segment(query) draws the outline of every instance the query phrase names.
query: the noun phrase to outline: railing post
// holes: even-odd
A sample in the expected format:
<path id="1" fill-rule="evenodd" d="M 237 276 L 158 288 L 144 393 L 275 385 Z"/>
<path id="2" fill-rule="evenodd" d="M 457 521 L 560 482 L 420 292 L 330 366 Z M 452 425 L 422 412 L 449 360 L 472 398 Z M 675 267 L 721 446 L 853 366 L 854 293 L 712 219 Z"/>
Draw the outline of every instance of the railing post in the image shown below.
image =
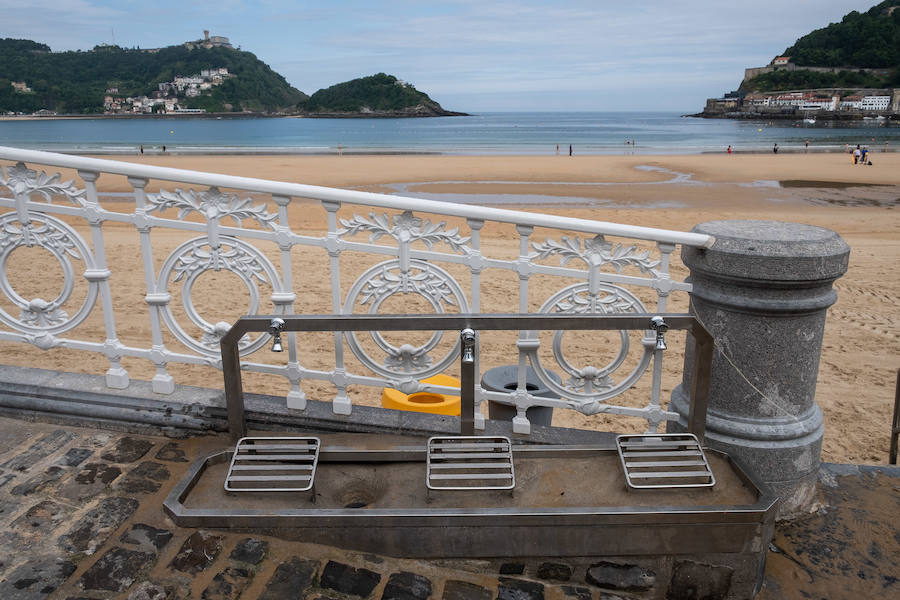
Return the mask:
<path id="1" fill-rule="evenodd" d="M 713 221 L 694 226 L 693 231 L 715 235 L 716 242 L 710 249 L 682 248 L 682 259 L 691 272 L 691 311 L 715 338 L 706 429 L 706 444 L 728 453 L 781 497 L 780 517 L 787 517 L 805 511 L 813 501 L 824 430 L 822 413 L 814 399 L 827 308 L 838 298 L 831 283 L 847 271 L 850 247 L 832 230 L 807 225 L 766 221 Z M 669 430 L 684 430 L 690 415 L 687 392 L 696 384 L 694 362 L 702 348 L 686 352 L 682 384 L 674 389 L 670 408 L 682 416 L 678 423 L 669 422 Z"/>

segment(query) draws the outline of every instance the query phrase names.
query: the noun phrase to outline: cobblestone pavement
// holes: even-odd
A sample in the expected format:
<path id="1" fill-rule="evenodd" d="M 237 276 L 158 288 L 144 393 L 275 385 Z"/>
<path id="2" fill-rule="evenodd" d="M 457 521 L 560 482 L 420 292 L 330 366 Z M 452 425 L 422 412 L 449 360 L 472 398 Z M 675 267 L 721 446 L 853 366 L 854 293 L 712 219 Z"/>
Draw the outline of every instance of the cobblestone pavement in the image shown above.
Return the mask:
<path id="1" fill-rule="evenodd" d="M 277 600 L 288 599 L 319 600 L 540 600 L 604 600 L 671 597 L 671 590 L 655 588 L 652 575 L 608 563 L 569 565 L 562 561 L 528 561 L 520 562 L 406 560 L 351 552 L 315 544 L 284 541 L 274 537 L 176 527 L 164 514 L 161 502 L 194 459 L 228 443 L 220 436 L 175 439 L 71 427 L 0 418 L 0 600 Z M 781 530 L 772 551 L 764 598 L 811 597 L 806 591 L 833 586 L 846 594 L 827 597 L 852 597 L 854 573 L 847 577 L 844 566 L 804 560 L 804 555 L 814 557 L 816 518 Z M 866 528 L 884 527 L 894 539 L 873 555 L 871 547 L 860 552 L 861 560 L 869 560 L 872 586 L 889 594 L 897 587 L 897 546 L 900 542 L 892 519 L 898 514 L 898 478 L 882 479 L 877 494 L 881 509 L 889 511 L 882 524 L 856 506 L 852 519 L 867 519 Z M 845 555 L 852 540 L 838 540 L 832 511 L 831 543 L 842 543 Z M 718 597 L 694 593 L 679 597 Z"/>

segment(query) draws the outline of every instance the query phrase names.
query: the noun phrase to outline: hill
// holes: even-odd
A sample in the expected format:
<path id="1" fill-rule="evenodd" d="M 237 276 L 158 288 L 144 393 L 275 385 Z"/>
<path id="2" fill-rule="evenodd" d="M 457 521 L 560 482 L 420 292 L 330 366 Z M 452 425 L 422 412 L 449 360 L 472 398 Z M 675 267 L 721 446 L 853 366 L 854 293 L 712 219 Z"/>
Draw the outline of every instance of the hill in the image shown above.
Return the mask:
<path id="1" fill-rule="evenodd" d="M 784 51 L 783 56 L 790 57 L 790 64 L 786 68 L 756 69 L 768 71 L 746 80 L 740 86 L 741 92 L 763 92 L 787 90 L 826 88 L 884 88 L 900 85 L 900 3 L 896 0 L 886 0 L 863 13 L 853 11 L 844 16 L 840 23 L 834 23 L 803 36 Z"/>
<path id="2" fill-rule="evenodd" d="M 355 79 L 318 90 L 298 106 L 307 116 L 348 117 L 405 117 L 452 116 L 465 114 L 446 110 L 424 93 L 419 91 L 411 84 L 400 81 L 396 77 L 383 73 Z"/>
<path id="3" fill-rule="evenodd" d="M 816 30 L 800 38 L 783 53 L 799 66 L 838 67 L 865 67 L 872 68 L 885 67 L 896 68 L 900 63 L 900 13 L 898 0 L 886 0 L 863 13 L 853 11 L 844 16 L 840 23 L 833 23 L 824 28 Z"/>
<path id="4" fill-rule="evenodd" d="M 49 46 L 28 40 L 0 39 L 0 111 L 32 112 L 43 109 L 61 113 L 77 113 L 88 114 L 104 112 L 104 98 L 112 94 L 122 98 L 158 95 L 178 97 L 178 90 L 164 85 L 173 82 L 177 76 L 189 77 L 204 71 L 224 69 L 228 75 L 214 80 L 207 88 L 193 96 L 182 95 L 178 104 L 188 108 L 202 108 L 211 112 L 270 111 L 294 110 L 297 104 L 306 99 L 306 95 L 289 85 L 285 79 L 251 53 L 226 47 L 204 47 L 198 44 L 180 45 L 151 50 L 127 49 L 116 46 L 98 46 L 89 51 L 51 52 Z M 12 83 L 20 84 L 18 90 Z"/>

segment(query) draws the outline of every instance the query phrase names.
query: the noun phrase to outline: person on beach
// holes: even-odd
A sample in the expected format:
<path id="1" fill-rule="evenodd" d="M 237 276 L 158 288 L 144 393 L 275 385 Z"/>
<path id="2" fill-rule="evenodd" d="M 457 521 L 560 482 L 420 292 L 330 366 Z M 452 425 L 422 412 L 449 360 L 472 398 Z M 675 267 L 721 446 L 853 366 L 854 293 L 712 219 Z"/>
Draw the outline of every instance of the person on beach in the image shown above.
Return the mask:
<path id="1" fill-rule="evenodd" d="M 774 143 L 773 149 L 773 153 L 776 154 L 778 153 L 778 144 L 776 143 Z"/>
<path id="2" fill-rule="evenodd" d="M 868 151 L 867 147 L 863 147 L 861 150 L 861 160 L 864 165 L 867 161 L 867 157 Z"/>
<path id="3" fill-rule="evenodd" d="M 573 155 L 573 151 L 571 143 L 569 146 L 569 156 L 571 156 Z"/>
<path id="4" fill-rule="evenodd" d="M 166 152 L 166 147 L 164 144 L 162 147 L 162 153 L 165 154 Z"/>
<path id="5" fill-rule="evenodd" d="M 556 154 L 558 157 L 559 153 L 559 144 L 556 144 Z"/>
<path id="6" fill-rule="evenodd" d="M 853 152 L 853 164 L 858 164 L 861 156 L 861 151 L 859 147 L 857 145 L 857 147 Z"/>
<path id="7" fill-rule="evenodd" d="M 727 150 L 727 154 L 732 154 L 732 146 L 730 145 L 728 145 Z"/>
<path id="8" fill-rule="evenodd" d="M 143 145 L 140 145 L 140 154 L 142 155 L 144 154 L 144 150 Z"/>
<path id="9" fill-rule="evenodd" d="M 806 140 L 805 143 L 805 151 L 808 152 L 809 142 L 809 140 Z"/>

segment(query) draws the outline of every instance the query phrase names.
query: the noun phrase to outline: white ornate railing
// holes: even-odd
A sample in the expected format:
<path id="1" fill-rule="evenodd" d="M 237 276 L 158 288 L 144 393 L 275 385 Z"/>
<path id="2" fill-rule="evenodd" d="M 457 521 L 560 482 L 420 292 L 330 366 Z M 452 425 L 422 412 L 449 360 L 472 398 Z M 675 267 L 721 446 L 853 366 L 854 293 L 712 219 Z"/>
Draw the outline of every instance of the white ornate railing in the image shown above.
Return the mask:
<path id="1" fill-rule="evenodd" d="M 153 391 L 165 395 L 175 388 L 167 364 L 184 363 L 221 368 L 219 341 L 230 325 L 216 318 L 206 319 L 195 309 L 192 288 L 203 273 L 226 270 L 241 278 L 250 295 L 246 314 L 287 314 L 309 310 L 295 305 L 295 272 L 309 278 L 321 275 L 304 269 L 313 253 L 326 253 L 331 292 L 330 309 L 334 314 L 377 313 L 393 298 L 419 296 L 436 312 L 486 312 L 483 290 L 495 288 L 489 274 L 507 271 L 518 278 L 518 288 L 506 290 L 505 297 L 518 297 L 518 312 L 597 314 L 665 312 L 669 293 L 690 290 L 690 285 L 670 279 L 669 260 L 677 245 L 710 246 L 710 236 L 579 219 L 191 171 L 1 147 L 0 160 L 12 161 L 0 171 L 0 207 L 11 210 L 0 216 L 0 322 L 0 340 L 28 343 L 45 350 L 58 347 L 102 353 L 108 359 L 107 386 L 125 389 L 130 379 L 121 361 L 125 356 L 149 360 L 154 366 Z M 596 367 L 587 356 L 565 356 L 561 331 L 553 335 L 550 351 L 535 332 L 518 333 L 519 388 L 508 392 L 477 390 L 477 401 L 492 400 L 516 405 L 515 430 L 529 431 L 525 410 L 535 405 L 571 408 L 586 414 L 612 413 L 643 417 L 651 429 L 678 415 L 659 408 L 662 351 L 655 349 L 655 335 L 649 331 L 640 338 L 641 352 L 626 365 L 632 344 L 626 332 L 620 334 L 620 349 L 607 365 Z M 393 343 L 376 332 L 367 340 L 350 333 L 334 335 L 332 368 L 315 369 L 300 360 L 295 335 L 288 335 L 286 365 L 244 361 L 244 369 L 286 377 L 289 383 L 287 406 L 298 409 L 306 407 L 302 381 L 325 381 L 334 387 L 333 409 L 338 415 L 352 412 L 348 386 L 394 387 L 403 391 L 457 392 L 451 387 L 421 384 L 420 380 L 446 370 L 456 359 L 459 349 L 436 332 L 424 344 Z M 104 230 L 104 223 L 131 226 L 137 231 L 151 335 L 145 346 L 126 345 L 119 340 Z M 62 291 L 52 300 L 20 296 L 6 275 L 11 253 L 22 247 L 40 247 L 52 253 L 63 271 Z M 293 230 L 288 218 L 291 204 L 300 199 L 317 200 L 326 217 L 328 230 L 313 236 Z M 485 252 L 480 232 L 487 223 L 515 227 L 519 250 L 515 258 Z M 97 180 L 102 174 L 126 176 L 133 205 L 107 207 L 98 193 Z M 635 384 L 653 362 L 652 399 L 643 407 L 621 406 L 607 402 Z M 163 258 L 155 255 L 151 232 L 159 228 L 193 233 Z M 344 253 L 361 253 L 374 263 L 350 283 L 342 279 L 341 258 Z M 99 296 L 105 339 L 79 339 L 76 330 L 95 309 Z M 562 284 L 536 308 L 528 286 L 534 276 L 557 278 Z M 560 398 L 538 398 L 527 393 L 524 372 L 529 361 L 541 381 Z M 240 356 L 253 354 L 268 342 L 268 334 L 243 339 Z M 46 174 L 45 167 L 75 169 L 82 184 Z M 465 219 L 465 229 L 418 217 L 418 213 Z M 345 205 L 373 207 L 367 216 L 338 217 Z M 546 363 L 552 360 L 568 377 L 559 383 L 549 375 Z M 655 249 L 607 240 L 607 235 L 655 244 Z M 79 307 L 72 294 L 80 275 L 86 288 Z M 532 241 L 536 229 L 557 231 L 538 241 Z M 450 273 L 469 271 L 465 285 Z M 655 306 L 648 307 L 639 294 L 655 297 Z M 147 191 L 150 181 L 161 188 L 155 194 Z M 90 245 L 79 231 L 90 231 Z M 476 426 L 483 426 L 483 417 L 476 413 Z M 281 258 L 278 267 L 268 254 Z"/>

